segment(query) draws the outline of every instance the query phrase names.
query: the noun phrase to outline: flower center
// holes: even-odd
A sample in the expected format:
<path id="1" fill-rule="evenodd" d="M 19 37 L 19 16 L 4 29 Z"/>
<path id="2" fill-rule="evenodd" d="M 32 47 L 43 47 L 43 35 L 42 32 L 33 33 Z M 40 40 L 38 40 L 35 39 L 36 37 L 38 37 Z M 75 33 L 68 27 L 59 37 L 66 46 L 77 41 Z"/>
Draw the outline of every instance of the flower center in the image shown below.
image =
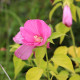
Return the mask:
<path id="1" fill-rule="evenodd" d="M 42 42 L 43 40 L 43 38 L 36 35 L 34 37 L 35 42 Z"/>

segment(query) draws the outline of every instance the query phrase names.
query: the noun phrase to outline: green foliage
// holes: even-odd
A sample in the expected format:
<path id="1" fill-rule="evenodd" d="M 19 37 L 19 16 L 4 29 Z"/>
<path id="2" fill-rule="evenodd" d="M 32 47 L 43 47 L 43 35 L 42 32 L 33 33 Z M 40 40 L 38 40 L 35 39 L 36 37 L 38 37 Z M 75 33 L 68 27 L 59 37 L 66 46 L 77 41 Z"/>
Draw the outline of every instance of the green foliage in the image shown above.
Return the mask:
<path id="1" fill-rule="evenodd" d="M 76 14 L 76 10 L 77 12 L 76 6 L 73 4 L 70 5 L 71 9 L 72 17 L 75 22 L 77 21 Z"/>
<path id="2" fill-rule="evenodd" d="M 59 47 L 55 50 L 54 54 L 67 54 L 68 50 L 69 49 L 65 46 L 61 46 Z"/>
<path id="3" fill-rule="evenodd" d="M 36 62 L 38 65 L 39 66 L 40 66 L 45 55 L 47 51 L 46 50 L 46 46 L 44 46 L 46 45 L 39 47 L 35 49 L 35 54 Z"/>
<path id="4" fill-rule="evenodd" d="M 39 80 L 43 73 L 43 70 L 37 67 L 32 67 L 34 68 L 29 69 L 26 74 L 26 80 Z"/>
<path id="5" fill-rule="evenodd" d="M 70 71 L 70 72 L 74 73 L 74 71 L 72 63 L 70 59 L 67 55 L 63 54 L 55 54 L 51 59 L 52 61 L 58 65 L 63 67 Z"/>
<path id="6" fill-rule="evenodd" d="M 76 6 L 77 10 L 77 13 L 80 21 L 80 8 Z"/>
<path id="7" fill-rule="evenodd" d="M 55 5 L 52 9 L 49 14 L 49 20 L 51 21 L 52 16 L 57 8 L 63 5 L 60 3 L 59 3 Z"/>
<path id="8" fill-rule="evenodd" d="M 63 0 L 53 0 L 55 1 L 51 4 L 53 5 Z"/>
<path id="9" fill-rule="evenodd" d="M 50 37 L 47 41 L 52 43 L 52 39 L 55 39 L 60 37 L 66 34 L 58 32 L 53 32 Z"/>
<path id="10" fill-rule="evenodd" d="M 62 71 L 57 75 L 56 76 L 57 79 L 60 80 L 67 80 L 69 73 L 66 71 L 64 70 Z"/>
<path id="11" fill-rule="evenodd" d="M 14 72 L 15 74 L 14 79 L 15 79 L 22 69 L 26 64 L 25 62 L 15 56 L 13 58 L 14 68 Z"/>
<path id="12" fill-rule="evenodd" d="M 80 75 L 76 74 L 75 74 L 68 80 L 80 80 Z"/>
<path id="13" fill-rule="evenodd" d="M 78 57 L 74 58 L 71 59 L 74 61 L 80 63 L 80 58 Z"/>
<path id="14" fill-rule="evenodd" d="M 65 34 L 70 31 L 70 28 L 67 27 L 61 22 L 59 23 L 55 26 L 57 32 L 59 32 Z M 65 35 L 64 35 L 60 37 L 60 45 L 62 43 L 65 37 Z"/>
<path id="15" fill-rule="evenodd" d="M 16 49 L 20 47 L 20 45 L 18 44 L 13 44 L 15 45 L 10 45 L 10 48 L 11 46 L 10 52 L 14 52 Z"/>

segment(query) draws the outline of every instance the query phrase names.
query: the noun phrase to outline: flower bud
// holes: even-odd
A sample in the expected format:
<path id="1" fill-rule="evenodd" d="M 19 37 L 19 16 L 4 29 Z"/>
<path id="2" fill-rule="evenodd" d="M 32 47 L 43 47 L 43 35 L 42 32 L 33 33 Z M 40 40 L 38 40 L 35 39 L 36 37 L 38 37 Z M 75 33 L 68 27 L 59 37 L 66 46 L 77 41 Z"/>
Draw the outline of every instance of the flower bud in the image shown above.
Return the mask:
<path id="1" fill-rule="evenodd" d="M 63 14 L 63 21 L 62 19 L 63 25 L 64 23 L 67 27 L 71 27 L 72 23 L 72 16 L 70 8 L 67 4 L 65 7 L 64 5 Z"/>

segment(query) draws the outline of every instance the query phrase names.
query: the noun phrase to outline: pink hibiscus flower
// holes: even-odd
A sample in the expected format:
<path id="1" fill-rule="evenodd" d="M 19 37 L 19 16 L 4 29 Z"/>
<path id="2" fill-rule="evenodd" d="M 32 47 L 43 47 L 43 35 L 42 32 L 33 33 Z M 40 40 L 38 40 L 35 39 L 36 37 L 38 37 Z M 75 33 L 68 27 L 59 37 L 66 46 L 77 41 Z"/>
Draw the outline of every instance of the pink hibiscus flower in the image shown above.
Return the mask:
<path id="1" fill-rule="evenodd" d="M 21 59 L 24 60 L 28 59 L 32 53 L 32 51 L 35 47 L 44 45 L 49 37 L 50 37 L 51 33 L 51 29 L 50 28 L 43 20 L 36 19 L 34 20 L 29 20 L 25 22 L 24 27 L 20 27 L 20 30 L 15 37 L 13 37 L 14 42 L 19 43 L 17 44 L 22 44 L 15 52 L 15 56 L 16 56 Z"/>

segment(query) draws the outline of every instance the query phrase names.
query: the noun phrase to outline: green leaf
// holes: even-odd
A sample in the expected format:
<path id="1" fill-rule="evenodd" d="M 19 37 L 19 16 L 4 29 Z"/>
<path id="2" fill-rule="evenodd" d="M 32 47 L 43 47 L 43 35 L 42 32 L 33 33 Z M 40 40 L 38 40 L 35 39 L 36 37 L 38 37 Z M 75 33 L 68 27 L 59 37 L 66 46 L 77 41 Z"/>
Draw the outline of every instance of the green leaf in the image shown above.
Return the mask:
<path id="1" fill-rule="evenodd" d="M 32 67 L 34 68 L 29 69 L 27 73 L 26 74 L 26 80 L 39 80 L 43 73 L 43 70 L 37 67 Z"/>
<path id="2" fill-rule="evenodd" d="M 55 50 L 54 54 L 67 54 L 68 50 L 69 49 L 65 46 L 61 46 L 59 47 Z"/>
<path id="3" fill-rule="evenodd" d="M 40 47 L 39 47 L 35 49 L 35 55 L 36 61 L 38 65 L 39 66 L 40 66 L 43 59 L 47 51 L 46 50 L 46 46 L 45 45 Z"/>
<path id="4" fill-rule="evenodd" d="M 59 80 L 67 80 L 69 73 L 66 71 L 61 71 L 57 76 L 56 74 L 56 78 Z"/>
<path id="5" fill-rule="evenodd" d="M 76 16 L 76 12 L 77 10 L 75 5 L 73 4 L 70 5 L 72 16 L 73 20 L 76 22 L 77 21 Z"/>
<path id="6" fill-rule="evenodd" d="M 51 64 L 50 62 L 49 65 L 49 70 L 57 74 L 58 74 L 57 69 L 57 67 L 56 66 Z"/>
<path id="7" fill-rule="evenodd" d="M 64 35 L 66 34 L 64 34 L 59 32 L 55 32 L 51 34 L 50 39 L 49 37 L 47 41 L 50 42 L 53 40 L 51 39 L 55 39 L 60 37 Z"/>
<path id="8" fill-rule="evenodd" d="M 19 73 L 26 64 L 25 62 L 15 56 L 13 57 L 14 69 L 15 77 L 13 78 L 16 78 Z"/>
<path id="9" fill-rule="evenodd" d="M 71 59 L 74 61 L 80 63 L 80 58 L 78 57 L 74 58 Z"/>
<path id="10" fill-rule="evenodd" d="M 53 32 L 54 31 L 52 25 L 50 23 L 49 26 L 51 28 L 51 32 Z"/>
<path id="11" fill-rule="evenodd" d="M 53 0 L 55 1 L 51 4 L 53 5 L 63 0 Z"/>
<path id="12" fill-rule="evenodd" d="M 77 10 L 77 13 L 80 21 L 80 8 L 76 6 Z"/>
<path id="13" fill-rule="evenodd" d="M 18 44 L 13 44 L 15 45 L 10 45 L 10 48 L 11 46 L 10 52 L 14 52 L 16 49 L 20 47 L 20 45 Z"/>
<path id="14" fill-rule="evenodd" d="M 72 76 L 69 80 L 80 80 L 80 76 L 77 74 L 76 74 Z"/>
<path id="15" fill-rule="evenodd" d="M 80 67 L 78 68 L 76 68 L 75 71 L 77 74 L 79 72 L 80 74 Z"/>
<path id="16" fill-rule="evenodd" d="M 47 67 L 47 62 L 42 59 L 40 65 L 38 63 L 35 58 L 34 61 L 36 64 L 38 66 L 45 71 Z"/>
<path id="17" fill-rule="evenodd" d="M 71 29 L 67 27 L 61 22 L 59 23 L 55 26 L 57 32 L 66 33 Z"/>
<path id="18" fill-rule="evenodd" d="M 51 59 L 54 63 L 65 68 L 70 71 L 74 73 L 74 71 L 72 63 L 70 59 L 67 55 L 63 54 L 55 54 Z"/>
<path id="19" fill-rule="evenodd" d="M 63 5 L 60 3 L 59 3 L 55 5 L 52 9 L 49 14 L 49 20 L 51 21 L 52 16 L 57 8 Z"/>
<path id="20" fill-rule="evenodd" d="M 73 0 L 63 0 L 64 5 L 66 5 L 66 3 L 69 5 L 73 3 Z"/>
<path id="21" fill-rule="evenodd" d="M 70 31 L 70 28 L 67 27 L 61 22 L 59 23 L 55 26 L 57 32 L 64 33 L 64 34 Z M 60 37 L 60 45 L 64 39 L 65 35 L 64 35 Z"/>

